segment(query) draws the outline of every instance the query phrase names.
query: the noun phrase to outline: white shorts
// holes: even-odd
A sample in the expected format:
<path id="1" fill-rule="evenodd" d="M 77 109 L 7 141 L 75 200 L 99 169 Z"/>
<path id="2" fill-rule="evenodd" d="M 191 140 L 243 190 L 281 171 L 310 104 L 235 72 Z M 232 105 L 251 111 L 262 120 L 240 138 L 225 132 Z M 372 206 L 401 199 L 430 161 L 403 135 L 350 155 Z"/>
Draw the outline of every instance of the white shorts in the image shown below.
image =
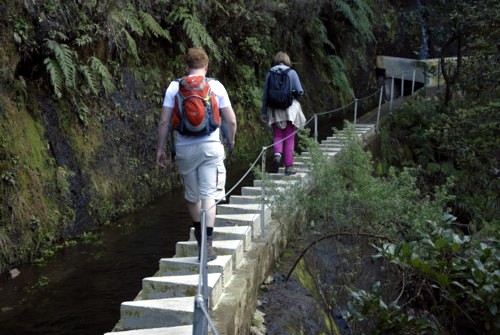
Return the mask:
<path id="1" fill-rule="evenodd" d="M 225 180 L 225 169 L 223 161 L 225 153 L 223 145 L 219 142 L 204 142 L 193 144 L 176 146 L 176 160 L 184 187 L 185 192 L 184 196 L 187 201 L 194 202 L 207 199 L 219 199 L 223 196 L 223 192 Z M 224 176 L 224 184 L 218 183 L 219 175 Z"/>
<path id="2" fill-rule="evenodd" d="M 218 165 L 217 169 L 218 173 L 217 174 L 217 194 L 215 198 L 216 201 L 222 200 L 224 201 L 226 200 L 225 195 L 226 170 L 223 159 Z"/>

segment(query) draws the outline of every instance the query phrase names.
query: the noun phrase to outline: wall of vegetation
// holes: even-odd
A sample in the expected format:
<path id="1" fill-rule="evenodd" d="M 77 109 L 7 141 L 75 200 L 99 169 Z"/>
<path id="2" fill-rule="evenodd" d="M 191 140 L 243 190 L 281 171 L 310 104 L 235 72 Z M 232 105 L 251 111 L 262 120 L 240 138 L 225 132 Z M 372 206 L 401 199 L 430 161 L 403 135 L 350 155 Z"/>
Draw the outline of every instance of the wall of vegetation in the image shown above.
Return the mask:
<path id="1" fill-rule="evenodd" d="M 38 257 L 81 233 L 111 222 L 118 217 L 142 206 L 178 183 L 175 170 L 155 167 L 156 126 L 164 90 L 169 81 L 185 73 L 181 56 L 189 46 L 204 46 L 212 59 L 208 75 L 218 78 L 226 85 L 237 115 L 239 127 L 235 160 L 242 164 L 255 157 L 262 145 L 270 143 L 270 132 L 258 122 L 262 82 L 274 54 L 280 50 L 288 51 L 307 91 L 303 103 L 307 117 L 315 112 L 339 106 L 374 89 L 375 85 L 373 66 L 377 47 L 375 36 L 384 31 L 383 40 L 388 41 L 395 28 L 394 10 L 384 1 L 272 1 L 160 0 L 70 1 L 54 0 L 40 1 L 0 0 L 0 39 L 0 271 Z"/>
<path id="2" fill-rule="evenodd" d="M 335 164 L 330 164 L 322 154 L 317 143 L 309 143 L 312 161 L 312 181 L 306 190 L 299 184 L 294 194 L 278 194 L 270 199 L 273 213 L 284 228 L 295 222 L 300 233 L 288 245 L 301 251 L 287 277 L 295 273 L 302 284 L 316 300 L 316 315 L 323 318 L 318 331 L 333 334 L 498 334 L 500 329 L 500 242 L 500 154 L 500 94 L 499 75 L 500 3 L 496 1 L 453 0 L 449 1 L 415 1 L 418 5 L 400 12 L 400 19 L 406 23 L 398 34 L 398 41 L 403 37 L 412 45 L 424 35 L 427 39 L 426 51 L 431 58 L 441 58 L 440 70 L 445 80 L 445 84 L 428 95 L 424 89 L 386 117 L 380 133 L 380 151 L 375 158 L 365 150 L 349 124 L 344 134 L 345 148 L 335 159 Z M 294 315 L 294 329 L 306 329 L 311 311 L 302 319 Z M 453 62 L 444 60 L 450 56 L 456 57 Z"/>

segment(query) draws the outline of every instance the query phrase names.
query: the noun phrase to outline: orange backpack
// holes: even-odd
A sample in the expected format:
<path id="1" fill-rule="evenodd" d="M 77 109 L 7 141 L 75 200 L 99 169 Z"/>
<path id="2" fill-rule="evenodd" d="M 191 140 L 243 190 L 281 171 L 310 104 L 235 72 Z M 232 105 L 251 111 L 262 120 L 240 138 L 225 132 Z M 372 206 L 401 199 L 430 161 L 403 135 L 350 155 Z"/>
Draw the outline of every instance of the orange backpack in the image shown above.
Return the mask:
<path id="1" fill-rule="evenodd" d="M 175 101 L 172 124 L 173 128 L 181 134 L 194 136 L 207 135 L 211 133 L 220 126 L 220 114 L 216 98 L 210 87 L 209 82 L 212 78 L 207 78 L 203 76 L 187 76 L 178 80 L 179 82 L 179 90 L 175 98 Z"/>

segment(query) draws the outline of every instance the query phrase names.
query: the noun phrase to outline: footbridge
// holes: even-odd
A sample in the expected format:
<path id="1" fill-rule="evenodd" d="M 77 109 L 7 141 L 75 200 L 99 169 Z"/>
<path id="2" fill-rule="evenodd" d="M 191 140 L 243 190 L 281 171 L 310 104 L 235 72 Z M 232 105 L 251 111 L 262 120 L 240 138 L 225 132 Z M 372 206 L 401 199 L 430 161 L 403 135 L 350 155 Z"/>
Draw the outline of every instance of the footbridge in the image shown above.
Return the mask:
<path id="1" fill-rule="evenodd" d="M 422 87 L 427 88 L 438 88 L 444 84 L 444 80 L 441 69 L 441 64 L 442 60 L 439 58 L 421 60 L 380 55 L 376 60 L 376 71 L 379 84 L 384 86 L 385 96 L 386 100 L 391 100 L 395 97 L 409 95 L 413 95 L 416 90 Z M 456 62 L 456 57 L 444 58 L 444 63 L 452 63 Z"/>
<path id="2" fill-rule="evenodd" d="M 271 210 L 265 203 L 269 180 L 273 188 L 285 191 L 292 184 L 308 184 L 310 168 L 310 153 L 304 152 L 295 159 L 296 175 L 286 176 L 282 168 L 276 173 L 265 173 L 266 151 L 272 151 L 272 144 L 267 147 L 263 147 L 261 153 L 242 179 L 260 162 L 265 182 L 255 179 L 252 186 L 242 186 L 240 195 L 230 195 L 227 203 L 217 203 L 216 222 L 213 235 L 213 246 L 219 256 L 214 260 L 207 263 L 202 254 L 202 261 L 198 263 L 198 247 L 192 231 L 189 241 L 177 241 L 174 257 L 160 259 L 158 271 L 153 275 L 142 280 L 142 289 L 133 301 L 126 301 L 121 304 L 120 319 L 114 328 L 104 335 L 147 335 L 222 334 L 229 335 L 249 333 L 253 315 L 256 309 L 259 286 L 267 277 L 287 244 L 286 230 L 282 229 L 273 218 Z M 307 123 L 314 122 L 314 126 L 309 125 L 317 139 L 318 118 L 326 114 L 340 112 L 347 108 L 352 112 L 350 121 L 354 123 L 356 135 L 366 144 L 376 135 L 379 122 L 384 113 L 389 113 L 393 107 L 402 103 L 402 98 L 382 104 L 382 87 L 368 97 L 354 100 L 351 104 L 332 111 L 315 114 Z M 336 155 L 344 149 L 339 137 L 341 132 L 320 141 L 320 147 L 326 155 L 334 161 Z M 372 101 L 371 106 L 379 106 L 361 118 L 357 117 L 358 105 Z"/>

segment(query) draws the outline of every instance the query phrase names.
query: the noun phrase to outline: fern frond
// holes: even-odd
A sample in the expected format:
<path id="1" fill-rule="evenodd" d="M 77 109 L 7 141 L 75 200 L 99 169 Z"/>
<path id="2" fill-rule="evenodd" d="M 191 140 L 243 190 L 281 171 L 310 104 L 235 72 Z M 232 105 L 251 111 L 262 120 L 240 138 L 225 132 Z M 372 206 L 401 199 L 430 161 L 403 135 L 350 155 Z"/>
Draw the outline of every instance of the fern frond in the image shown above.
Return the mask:
<path id="1" fill-rule="evenodd" d="M 92 43 L 93 41 L 92 37 L 86 34 L 85 34 L 81 36 L 76 38 L 75 40 L 75 44 L 80 47 L 88 45 Z"/>
<path id="2" fill-rule="evenodd" d="M 75 88 L 75 64 L 73 61 L 73 59 L 76 54 L 74 50 L 66 44 L 60 44 L 53 40 L 46 40 L 46 46 L 54 52 L 56 59 L 64 75 L 67 87 L 71 88 Z"/>
<path id="3" fill-rule="evenodd" d="M 58 38 L 62 41 L 67 41 L 69 38 L 63 33 L 58 31 L 54 31 L 53 34 L 55 36 L 60 37 Z"/>
<path id="4" fill-rule="evenodd" d="M 98 87 L 98 83 L 93 73 L 90 68 L 86 65 L 80 65 L 79 69 L 84 78 L 86 83 L 90 90 L 94 95 L 98 95 L 99 92 Z"/>
<path id="5" fill-rule="evenodd" d="M 174 22 L 178 22 L 182 23 L 182 26 L 188 37 L 193 45 L 198 46 L 206 46 L 210 52 L 211 56 L 212 56 L 217 60 L 221 60 L 221 54 L 217 46 L 196 14 L 188 8 L 183 6 L 177 6 L 171 11 L 170 19 Z"/>
<path id="6" fill-rule="evenodd" d="M 327 30 L 323 23 L 319 17 L 314 17 L 309 28 L 308 29 L 309 35 L 311 38 L 310 44 L 314 54 L 320 59 L 324 57 L 325 53 L 325 45 L 331 48 L 331 49 L 335 49 L 334 45 L 329 39 L 328 35 Z"/>
<path id="7" fill-rule="evenodd" d="M 375 36 L 373 35 L 371 19 L 372 21 L 374 14 L 372 10 L 367 2 L 363 0 L 354 0 L 357 7 L 356 11 L 359 22 L 359 30 L 368 40 L 373 41 L 375 40 Z"/>
<path id="8" fill-rule="evenodd" d="M 171 41 L 171 37 L 169 32 L 162 28 L 158 22 L 148 13 L 141 11 L 140 10 L 139 15 L 144 26 L 146 26 L 149 32 L 150 32 L 156 37 L 162 37 L 168 40 L 169 41 Z"/>
<path id="9" fill-rule="evenodd" d="M 62 96 L 63 78 L 63 73 L 57 61 L 54 60 L 50 58 L 45 58 L 44 63 L 46 67 L 46 69 L 49 74 L 51 83 L 54 90 L 55 95 L 59 98 L 63 97 Z"/>
<path id="10" fill-rule="evenodd" d="M 132 31 L 140 36 L 143 36 L 144 32 L 143 26 L 137 15 L 134 11 L 127 9 L 125 9 L 119 12 L 119 13 L 128 25 Z"/>
<path id="11" fill-rule="evenodd" d="M 357 24 L 355 16 L 353 11 L 350 5 L 344 0 L 334 0 L 334 3 L 340 12 L 353 26 Z"/>
<path id="12" fill-rule="evenodd" d="M 139 62 L 139 58 L 138 54 L 137 47 L 136 43 L 133 37 L 128 33 L 126 29 L 121 30 L 124 34 L 126 38 L 128 46 L 128 50 L 127 48 L 128 53 L 132 55 L 135 59 L 138 63 Z"/>
<path id="13" fill-rule="evenodd" d="M 76 103 L 77 108 L 78 116 L 81 122 L 87 127 L 88 125 L 88 117 L 90 113 L 90 110 L 88 106 L 82 101 Z"/>
<path id="14" fill-rule="evenodd" d="M 374 14 L 373 10 L 368 2 L 364 0 L 354 0 L 359 9 L 363 11 L 369 19 L 370 19 L 374 18 Z"/>
<path id="15" fill-rule="evenodd" d="M 329 68 L 331 77 L 330 79 L 331 83 L 339 92 L 340 104 L 343 105 L 347 103 L 350 99 L 354 98 L 354 93 L 351 87 L 348 77 L 346 73 L 344 64 L 341 58 L 337 56 L 329 56 L 327 59 L 327 64 Z"/>
<path id="16" fill-rule="evenodd" d="M 93 71 L 100 76 L 103 87 L 105 91 L 105 94 L 108 95 L 114 91 L 116 89 L 111 75 L 107 68 L 99 59 L 95 57 L 91 57 L 90 60 L 90 66 Z"/>
<path id="17" fill-rule="evenodd" d="M 357 30 L 362 36 L 371 41 L 375 40 L 372 30 L 372 26 L 370 20 L 373 15 L 371 8 L 366 4 L 364 0 L 354 0 L 354 6 L 351 6 L 347 1 L 343 0 L 334 0 L 334 3 L 340 12 L 347 20 L 351 24 L 353 28 Z"/>

